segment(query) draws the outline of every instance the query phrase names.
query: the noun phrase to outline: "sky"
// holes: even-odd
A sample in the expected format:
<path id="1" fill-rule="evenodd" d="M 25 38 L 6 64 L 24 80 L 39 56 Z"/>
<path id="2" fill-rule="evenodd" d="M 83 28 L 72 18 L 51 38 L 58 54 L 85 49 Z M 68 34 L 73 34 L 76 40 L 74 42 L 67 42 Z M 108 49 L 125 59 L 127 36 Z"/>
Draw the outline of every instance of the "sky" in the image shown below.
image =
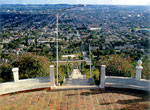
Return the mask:
<path id="1" fill-rule="evenodd" d="M 0 0 L 0 4 L 101 4 L 116 5 L 150 5 L 150 0 Z"/>

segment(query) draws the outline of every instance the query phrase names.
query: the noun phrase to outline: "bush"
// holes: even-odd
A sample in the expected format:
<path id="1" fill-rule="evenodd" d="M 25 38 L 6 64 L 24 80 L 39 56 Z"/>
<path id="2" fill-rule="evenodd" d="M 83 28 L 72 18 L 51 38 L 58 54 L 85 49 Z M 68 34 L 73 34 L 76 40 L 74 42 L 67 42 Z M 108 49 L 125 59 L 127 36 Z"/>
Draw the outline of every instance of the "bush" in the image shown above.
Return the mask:
<path id="1" fill-rule="evenodd" d="M 26 78 L 31 78 L 40 77 L 49 76 L 49 67 L 50 63 L 47 58 L 43 56 L 39 56 L 28 53 L 29 54 L 25 54 L 19 57 L 18 60 L 14 61 L 12 65 L 15 67 L 18 67 L 19 69 L 19 78 L 23 79 Z"/>
<path id="2" fill-rule="evenodd" d="M 100 72 L 98 68 L 94 68 L 96 69 L 92 69 L 91 72 L 91 78 L 92 76 L 95 80 L 95 83 L 98 84 L 99 84 L 99 82 Z M 84 68 L 81 69 L 81 73 L 86 75 L 87 78 L 90 78 L 90 66 L 89 65 L 85 65 Z"/>
<path id="3" fill-rule="evenodd" d="M 150 79 L 150 57 L 145 57 L 143 60 L 143 65 L 142 63 L 143 68 L 142 73 L 142 79 Z"/>
<path id="4" fill-rule="evenodd" d="M 114 54 L 114 55 L 107 56 L 107 58 L 105 57 L 101 62 L 101 64 L 105 64 L 107 66 L 106 69 L 106 74 L 109 76 L 122 76 L 129 77 L 133 76 L 131 77 L 135 76 L 135 69 L 131 63 L 131 58 L 129 57 L 125 57 L 123 54 L 121 55 Z"/>
<path id="5" fill-rule="evenodd" d="M 10 64 L 6 63 L 5 63 L 1 65 L 0 68 L 0 82 L 5 82 L 12 81 L 13 80 L 12 67 Z"/>
<path id="6" fill-rule="evenodd" d="M 59 65 L 58 72 L 58 81 L 61 85 L 63 82 L 64 77 L 67 77 L 67 70 L 66 66 L 62 65 L 60 67 Z M 55 76 L 57 79 L 56 73 Z"/>

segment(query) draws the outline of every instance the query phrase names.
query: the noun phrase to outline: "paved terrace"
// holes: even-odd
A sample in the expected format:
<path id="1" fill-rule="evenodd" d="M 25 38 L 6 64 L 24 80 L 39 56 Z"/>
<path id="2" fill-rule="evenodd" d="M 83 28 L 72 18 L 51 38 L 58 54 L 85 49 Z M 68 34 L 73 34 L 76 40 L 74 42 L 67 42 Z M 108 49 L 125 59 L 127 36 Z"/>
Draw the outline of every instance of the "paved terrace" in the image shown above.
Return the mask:
<path id="1" fill-rule="evenodd" d="M 51 84 L 55 84 L 53 82 L 54 75 L 53 70 L 49 72 L 52 73 L 50 78 L 47 77 L 39 78 L 32 79 L 20 80 L 14 74 L 14 81 L 16 82 L 8 82 L 0 84 L 0 110 L 146 110 L 150 109 L 149 106 L 150 103 L 149 94 L 150 89 L 149 88 L 150 81 L 148 80 L 144 80 L 140 78 L 139 71 L 136 72 L 136 78 L 130 78 L 106 76 L 105 78 L 105 65 L 101 65 L 101 82 L 100 87 L 95 85 L 96 86 L 92 86 L 88 84 L 88 80 L 76 69 L 73 73 L 70 79 L 67 80 L 66 86 L 59 86 L 53 89 L 52 90 Z M 15 74 L 18 73 L 18 69 L 15 69 Z M 38 89 L 38 90 L 33 91 L 33 89 Z M 46 89 L 40 89 L 41 88 L 48 88 Z M 99 89 L 99 88 L 103 88 L 104 89 Z M 133 90 L 133 89 L 137 89 L 138 90 Z M 144 90 L 146 91 L 141 91 Z M 23 92 L 18 92 L 21 91 Z"/>
<path id="2" fill-rule="evenodd" d="M 0 110 L 148 110 L 150 102 L 149 97 L 147 92 L 142 91 L 138 91 L 126 89 L 122 89 L 106 88 L 105 90 L 95 89 L 77 89 L 57 90 L 51 90 L 47 89 L 41 90 L 14 93 L 6 95 L 0 96 Z"/>

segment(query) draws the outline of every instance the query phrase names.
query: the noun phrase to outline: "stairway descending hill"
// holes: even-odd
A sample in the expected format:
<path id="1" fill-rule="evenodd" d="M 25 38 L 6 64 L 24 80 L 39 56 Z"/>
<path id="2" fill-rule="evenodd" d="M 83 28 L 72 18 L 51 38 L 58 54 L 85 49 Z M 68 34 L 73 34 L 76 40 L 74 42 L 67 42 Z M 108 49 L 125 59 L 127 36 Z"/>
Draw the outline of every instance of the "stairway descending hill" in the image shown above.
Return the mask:
<path id="1" fill-rule="evenodd" d="M 85 75 L 82 75 L 79 69 L 73 69 L 72 73 L 69 78 L 66 79 L 66 83 L 63 85 L 68 86 L 84 86 L 85 85 L 86 86 L 91 84 L 88 82 L 88 80 Z"/>

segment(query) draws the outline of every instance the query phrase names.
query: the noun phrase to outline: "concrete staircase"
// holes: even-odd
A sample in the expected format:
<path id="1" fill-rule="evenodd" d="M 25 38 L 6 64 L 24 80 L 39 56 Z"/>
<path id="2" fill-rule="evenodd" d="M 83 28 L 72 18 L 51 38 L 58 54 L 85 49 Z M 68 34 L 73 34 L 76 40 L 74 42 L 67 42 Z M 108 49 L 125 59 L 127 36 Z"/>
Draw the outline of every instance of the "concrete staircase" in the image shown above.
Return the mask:
<path id="1" fill-rule="evenodd" d="M 67 77 L 65 84 L 63 85 L 68 86 L 87 86 L 91 84 L 89 83 L 88 80 L 85 75 L 82 75 L 79 69 L 73 69 L 72 73 L 68 79 Z"/>

